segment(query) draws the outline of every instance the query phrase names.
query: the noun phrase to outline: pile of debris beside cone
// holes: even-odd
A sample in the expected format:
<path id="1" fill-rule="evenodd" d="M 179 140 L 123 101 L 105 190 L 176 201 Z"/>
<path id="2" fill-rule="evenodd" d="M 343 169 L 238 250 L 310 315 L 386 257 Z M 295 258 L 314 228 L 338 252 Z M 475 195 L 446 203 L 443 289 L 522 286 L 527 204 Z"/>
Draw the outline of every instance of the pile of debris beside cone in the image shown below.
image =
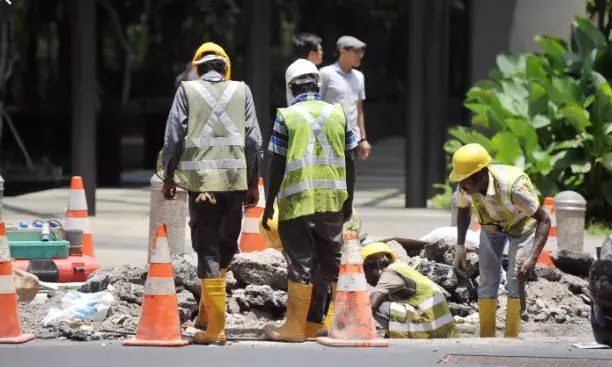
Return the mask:
<path id="1" fill-rule="evenodd" d="M 43 327 L 41 321 L 50 307 L 59 307 L 64 292 L 56 292 L 43 302 L 22 303 L 20 309 L 24 332 L 35 332 L 39 338 L 47 339 L 54 338 L 78 340 L 124 339 L 135 334 L 147 275 L 146 267 L 122 266 L 117 268 L 98 270 L 77 291 L 87 293 L 110 291 L 116 298 L 104 322 L 91 323 L 78 321 Z M 271 322 L 282 324 L 286 307 L 287 274 L 286 263 L 281 253 L 269 249 L 262 252 L 237 254 L 227 275 L 227 332 L 230 337 L 259 337 L 264 325 Z M 523 315 L 524 324 L 537 323 L 538 331 L 546 324 L 587 324 L 590 313 L 590 299 L 585 278 L 594 259 L 591 255 L 560 250 L 553 253 L 552 257 L 557 269 L 538 264 L 527 289 L 528 299 L 527 311 Z M 452 265 L 454 250 L 454 241 L 439 240 L 416 250 L 408 248 L 408 252 L 396 241 L 388 242 L 399 258 L 414 267 L 443 288 L 451 309 L 462 335 L 473 335 L 478 333 L 478 321 L 476 289 L 478 285 L 478 255 L 473 251 L 468 256 L 472 268 L 470 278 L 458 276 Z M 173 265 L 179 311 L 185 335 L 190 336 L 196 331 L 190 324 L 197 313 L 201 289 L 194 264 L 181 257 L 173 256 Z M 505 313 L 505 274 L 502 275 L 497 326 L 502 327 Z"/>

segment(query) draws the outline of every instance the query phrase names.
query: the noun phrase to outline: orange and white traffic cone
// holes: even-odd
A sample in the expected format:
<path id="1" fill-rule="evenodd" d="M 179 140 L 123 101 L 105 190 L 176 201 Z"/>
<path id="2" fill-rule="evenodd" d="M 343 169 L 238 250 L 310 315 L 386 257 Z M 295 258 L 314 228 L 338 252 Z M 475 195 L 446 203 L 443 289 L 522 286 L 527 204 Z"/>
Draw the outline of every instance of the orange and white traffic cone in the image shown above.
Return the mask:
<path id="1" fill-rule="evenodd" d="M 389 347 L 389 341 L 379 338 L 372 313 L 363 266 L 363 259 L 359 251 L 359 243 L 356 234 L 346 234 L 343 248 L 340 269 L 334 302 L 334 313 L 327 337 L 317 337 L 317 342 L 326 346 L 343 347 Z"/>
<path id="2" fill-rule="evenodd" d="M 168 244 L 166 224 L 159 224 L 157 230 L 149 264 L 148 276 L 145 285 L 144 295 L 137 333 L 135 338 L 124 341 L 123 346 L 148 346 L 177 347 L 187 345 L 188 341 L 182 339 L 179 313 L 170 252 Z"/>
<path id="3" fill-rule="evenodd" d="M 474 217 L 474 222 L 472 227 L 472 231 L 476 232 L 480 230 L 481 229 L 481 225 L 476 217 Z"/>
<path id="4" fill-rule="evenodd" d="M 82 254 L 88 256 L 95 258 L 93 242 L 88 215 L 88 210 L 84 187 L 82 177 L 78 176 L 73 176 L 71 182 L 69 194 L 68 205 L 66 211 L 64 231 L 73 230 L 83 230 L 82 243 Z"/>
<path id="5" fill-rule="evenodd" d="M 556 207 L 554 199 L 550 197 L 546 197 L 542 206 L 542 208 L 546 211 L 550 218 L 551 222 L 551 227 L 549 233 L 547 242 L 545 247 L 552 247 L 557 248 L 557 239 L 556 216 Z"/>
<path id="6" fill-rule="evenodd" d="M 259 226 L 259 220 L 262 215 L 265 208 L 265 195 L 262 178 L 259 178 L 258 186 L 259 188 L 259 201 L 256 206 L 245 210 L 245 214 L 242 225 L 242 230 L 239 247 L 241 252 L 247 253 L 251 252 L 262 251 L 270 247 L 260 233 Z"/>
<path id="7" fill-rule="evenodd" d="M 11 260 L 8 241 L 4 222 L 0 222 L 0 344 L 19 344 L 27 342 L 35 338 L 35 334 L 22 334 L 20 318 L 18 310 L 18 301 L 13 277 Z"/>

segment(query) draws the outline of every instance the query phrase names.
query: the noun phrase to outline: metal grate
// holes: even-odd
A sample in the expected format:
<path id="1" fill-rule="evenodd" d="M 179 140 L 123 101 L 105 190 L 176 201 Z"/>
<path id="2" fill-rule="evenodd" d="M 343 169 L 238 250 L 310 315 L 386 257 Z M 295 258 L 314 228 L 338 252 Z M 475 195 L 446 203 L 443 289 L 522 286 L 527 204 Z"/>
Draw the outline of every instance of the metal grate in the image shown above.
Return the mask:
<path id="1" fill-rule="evenodd" d="M 499 356 L 486 356 L 464 355 L 456 355 L 452 354 L 444 357 L 437 364 L 453 364 L 493 366 L 516 367 L 574 367 L 578 366 L 601 367 L 612 367 L 612 360 L 581 358 L 561 358 L 527 357 Z"/>

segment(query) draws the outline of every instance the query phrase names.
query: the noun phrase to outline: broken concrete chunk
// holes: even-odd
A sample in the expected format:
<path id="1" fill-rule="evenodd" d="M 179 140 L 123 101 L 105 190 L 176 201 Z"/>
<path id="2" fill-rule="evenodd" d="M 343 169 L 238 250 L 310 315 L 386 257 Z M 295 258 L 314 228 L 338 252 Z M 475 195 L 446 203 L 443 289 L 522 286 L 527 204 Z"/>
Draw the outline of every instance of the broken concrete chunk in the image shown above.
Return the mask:
<path id="1" fill-rule="evenodd" d="M 560 282 L 572 293 L 578 295 L 583 294 L 585 290 L 588 290 L 588 281 L 573 275 L 567 274 L 563 274 Z"/>
<path id="2" fill-rule="evenodd" d="M 538 278 L 542 278 L 552 282 L 556 282 L 560 280 L 563 274 L 562 274 L 558 269 L 541 264 L 536 264 L 536 266 L 534 270 L 534 272 L 537 277 Z"/>
<path id="3" fill-rule="evenodd" d="M 462 277 L 458 277 L 458 285 L 452 293 L 454 300 L 460 303 L 467 304 L 476 299 L 477 295 L 476 294 L 476 289 L 470 279 Z"/>
<path id="4" fill-rule="evenodd" d="M 273 313 L 278 314 L 284 312 L 286 308 L 287 296 L 286 292 L 282 291 L 276 291 L 266 285 L 249 285 L 244 289 L 236 290 L 232 295 L 242 310 L 255 309 L 266 309 Z"/>
<path id="5" fill-rule="evenodd" d="M 177 294 L 177 303 L 179 308 L 183 308 L 187 310 L 191 313 L 196 313 L 199 308 L 199 302 L 195 300 L 195 298 L 191 292 L 187 291 L 183 291 Z"/>
<path id="6" fill-rule="evenodd" d="M 276 290 L 287 290 L 287 264 L 282 254 L 275 250 L 269 249 L 260 252 L 242 253 L 236 255 L 230 267 L 236 280 L 248 285 L 266 285 Z"/>
<path id="7" fill-rule="evenodd" d="M 452 293 L 457 287 L 459 283 L 458 279 L 453 267 L 451 266 L 430 261 L 423 261 L 420 265 L 418 270 L 424 275 L 437 284 L 441 286 L 448 291 Z"/>
<path id="8" fill-rule="evenodd" d="M 435 242 L 425 245 L 422 256 L 428 260 L 440 263 L 446 263 L 444 256 L 450 249 L 454 250 L 454 245 L 448 242 L 443 239 L 440 239 Z"/>
<path id="9" fill-rule="evenodd" d="M 123 300 L 129 303 L 133 303 L 138 305 L 142 305 L 142 300 L 144 296 L 144 285 L 135 284 L 124 281 L 121 281 L 116 283 L 109 287 L 109 291 L 118 299 Z"/>
<path id="10" fill-rule="evenodd" d="M 590 267 L 595 260 L 591 254 L 582 252 L 574 252 L 564 249 L 558 249 L 552 252 L 551 257 L 556 267 L 566 273 L 581 276 L 588 276 Z"/>
<path id="11" fill-rule="evenodd" d="M 448 303 L 450 309 L 453 316 L 458 316 L 463 318 L 473 314 L 477 312 L 471 307 L 469 305 L 451 302 Z"/>
<path id="12" fill-rule="evenodd" d="M 172 263 L 174 275 L 175 284 L 178 286 L 183 286 L 187 290 L 191 292 L 198 301 L 201 296 L 201 283 L 197 275 L 197 268 L 189 262 L 182 257 L 177 255 L 172 255 Z"/>
<path id="13" fill-rule="evenodd" d="M 397 259 L 398 259 L 407 264 L 409 263 L 411 258 L 408 255 L 406 251 L 402 245 L 398 242 L 394 240 L 386 243 L 388 244 L 391 248 Z"/>

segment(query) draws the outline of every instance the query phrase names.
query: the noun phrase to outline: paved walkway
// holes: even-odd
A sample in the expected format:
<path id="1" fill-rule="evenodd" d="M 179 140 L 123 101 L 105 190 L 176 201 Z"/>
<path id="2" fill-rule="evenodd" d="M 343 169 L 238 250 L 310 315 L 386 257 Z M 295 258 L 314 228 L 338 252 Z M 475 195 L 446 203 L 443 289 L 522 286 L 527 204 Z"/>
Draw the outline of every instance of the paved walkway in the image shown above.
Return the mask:
<path id="1" fill-rule="evenodd" d="M 403 144 L 402 139 L 391 139 L 377 145 L 373 149 L 374 154 L 366 161 L 359 161 L 359 174 L 355 199 L 355 205 L 363 224 L 363 231 L 374 238 L 399 237 L 417 238 L 428 233 L 435 228 L 450 226 L 450 212 L 446 210 L 424 209 L 404 209 Z M 123 180 L 143 183 L 143 188 L 133 188 L 97 189 L 97 215 L 91 219 L 91 227 L 97 256 L 102 266 L 107 267 L 125 264 L 144 264 L 146 259 L 148 235 L 150 190 L 147 183 L 152 173 L 148 171 L 126 173 Z M 45 219 L 50 218 L 63 219 L 68 197 L 68 187 L 24 195 L 17 197 L 4 197 L 3 219 L 8 222 L 17 222 L 21 220 Z M 601 246 L 604 237 L 585 234 L 585 250 L 595 255 L 595 246 Z M 185 241 L 189 243 L 189 230 Z"/>

